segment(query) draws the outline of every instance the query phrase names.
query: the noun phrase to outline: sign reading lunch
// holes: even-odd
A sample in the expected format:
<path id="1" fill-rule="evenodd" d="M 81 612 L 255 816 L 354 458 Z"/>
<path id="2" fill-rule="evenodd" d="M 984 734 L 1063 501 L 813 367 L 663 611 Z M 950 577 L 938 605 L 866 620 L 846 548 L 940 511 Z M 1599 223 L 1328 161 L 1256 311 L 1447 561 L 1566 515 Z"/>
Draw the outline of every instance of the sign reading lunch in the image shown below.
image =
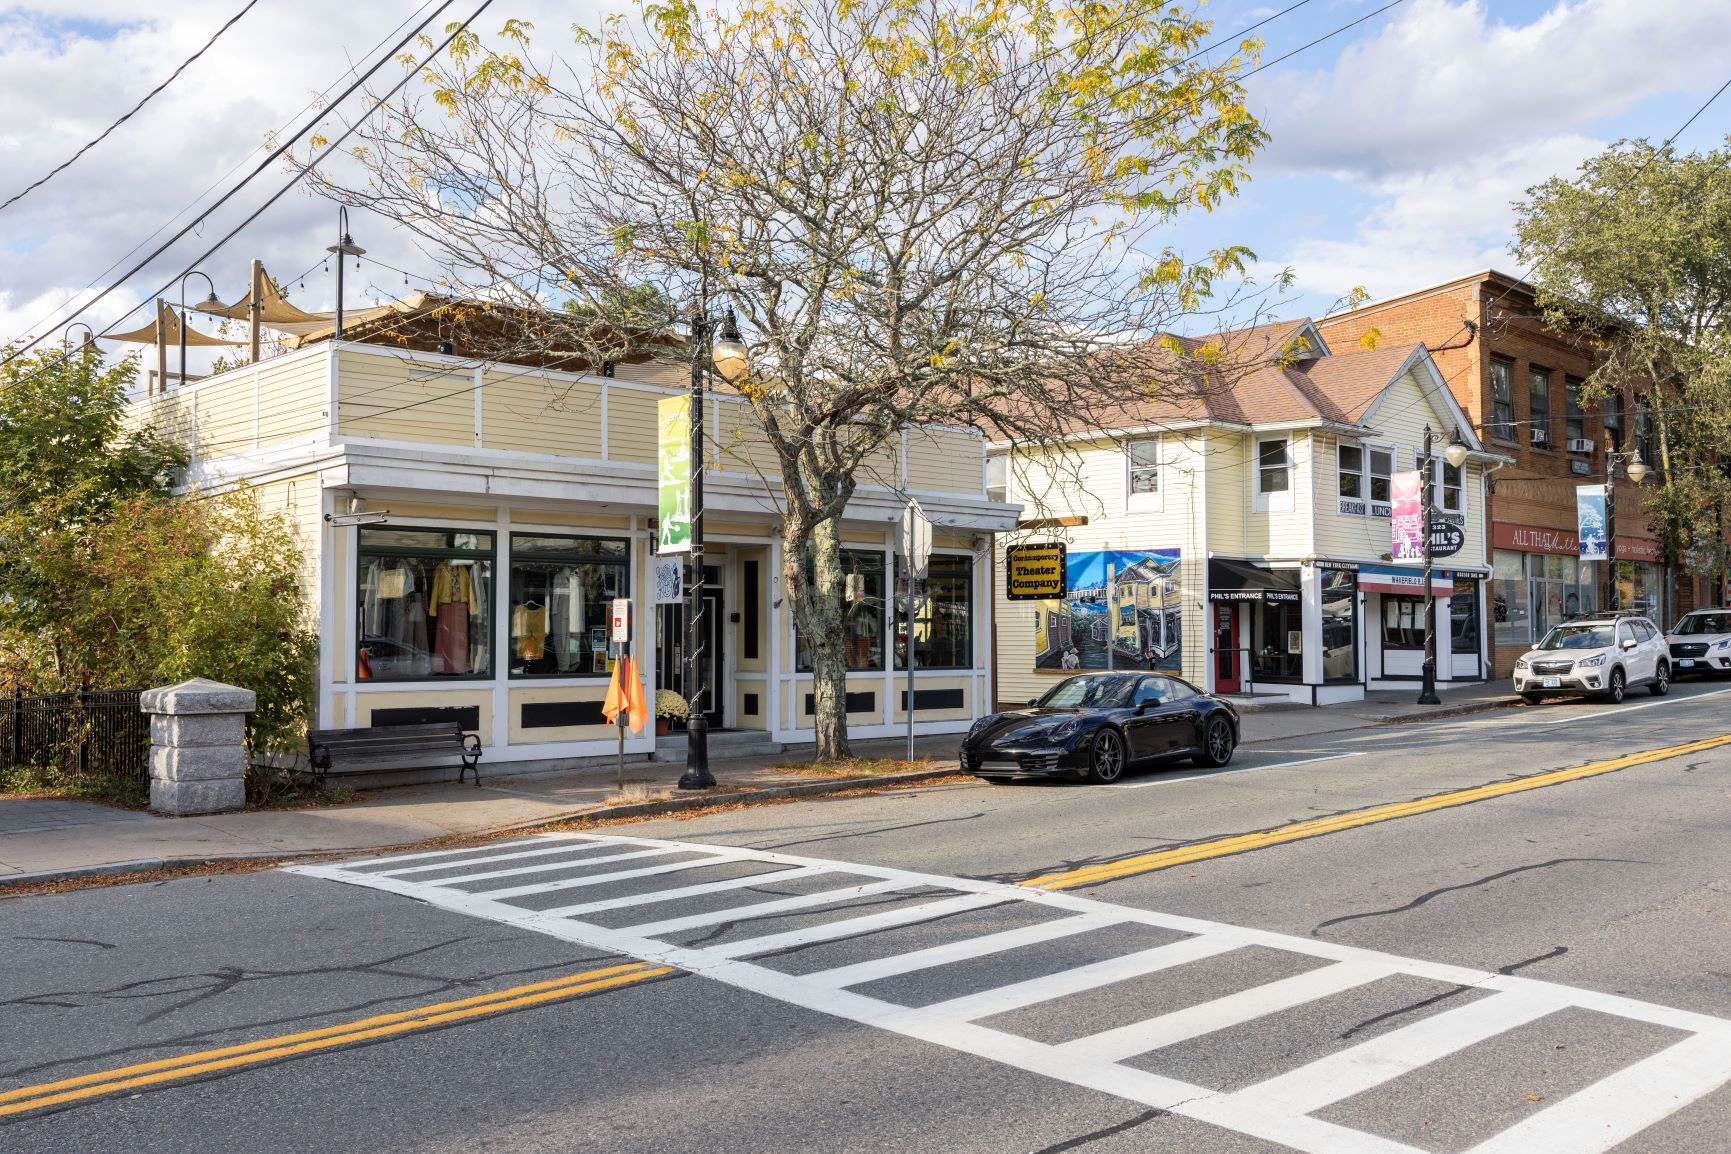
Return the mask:
<path id="1" fill-rule="evenodd" d="M 1011 545 L 1006 549 L 1006 595 L 1009 600 L 1054 600 L 1064 597 L 1067 547 L 1062 543 Z"/>

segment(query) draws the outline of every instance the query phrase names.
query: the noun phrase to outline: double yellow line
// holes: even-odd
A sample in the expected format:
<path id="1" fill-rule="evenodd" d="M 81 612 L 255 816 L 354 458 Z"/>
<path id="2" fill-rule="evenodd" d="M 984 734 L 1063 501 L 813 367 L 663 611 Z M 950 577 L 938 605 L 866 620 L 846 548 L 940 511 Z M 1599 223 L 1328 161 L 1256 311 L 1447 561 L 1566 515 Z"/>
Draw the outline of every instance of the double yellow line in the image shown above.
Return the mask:
<path id="1" fill-rule="evenodd" d="M 225 1073 L 317 1052 L 411 1033 L 542 1004 L 579 997 L 673 973 L 673 967 L 634 962 L 574 974 L 476 996 L 363 1019 L 324 1028 L 138 1064 L 0 1093 L 0 1118 L 216 1073 Z"/>
<path id="2" fill-rule="evenodd" d="M 1643 764 L 1731 745 L 1731 734 L 1637 753 L 1617 758 L 1398 803 L 1387 804 L 1273 828 L 1135 856 L 1028 879 L 1018 884 L 1045 890 L 1059 890 L 1093 884 L 1333 833 L 1343 830 L 1416 815 L 1613 772 Z"/>

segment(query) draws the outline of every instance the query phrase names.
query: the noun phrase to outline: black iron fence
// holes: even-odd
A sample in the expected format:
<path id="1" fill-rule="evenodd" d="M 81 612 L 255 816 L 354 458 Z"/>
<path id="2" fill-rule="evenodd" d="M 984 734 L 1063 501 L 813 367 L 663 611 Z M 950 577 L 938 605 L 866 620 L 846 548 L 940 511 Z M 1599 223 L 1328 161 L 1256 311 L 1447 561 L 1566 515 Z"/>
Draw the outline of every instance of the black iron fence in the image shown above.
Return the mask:
<path id="1" fill-rule="evenodd" d="M 0 769 L 33 769 L 45 772 L 60 783 L 119 790 L 147 789 L 151 718 L 140 711 L 141 690 L 88 690 L 55 694 L 26 695 L 19 691 L 0 699 Z"/>

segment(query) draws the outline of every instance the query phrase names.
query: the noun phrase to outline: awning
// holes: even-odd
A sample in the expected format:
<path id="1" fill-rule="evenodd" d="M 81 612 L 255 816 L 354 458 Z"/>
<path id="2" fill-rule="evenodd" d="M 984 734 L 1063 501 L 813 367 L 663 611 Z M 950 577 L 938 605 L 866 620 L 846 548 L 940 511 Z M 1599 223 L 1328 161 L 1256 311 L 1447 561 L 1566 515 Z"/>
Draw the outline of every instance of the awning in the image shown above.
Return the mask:
<path id="1" fill-rule="evenodd" d="M 1265 569 L 1247 561 L 1212 557 L 1208 562 L 1209 601 L 1251 601 L 1297 603 L 1301 601 L 1301 579 L 1298 569 Z"/>
<path id="2" fill-rule="evenodd" d="M 152 323 L 138 329 L 125 332 L 103 334 L 103 339 L 140 343 L 164 345 L 178 345 L 181 340 L 181 322 L 177 312 L 159 301 L 157 319 Z M 234 346 L 243 342 L 206 335 L 186 325 L 185 343 L 190 347 Z"/>
<path id="3" fill-rule="evenodd" d="M 282 294 L 276 283 L 266 273 L 263 277 L 264 288 L 259 301 L 260 323 L 266 327 L 304 339 L 334 332 L 335 312 L 307 312 L 290 303 Z M 249 292 L 232 305 L 200 306 L 197 311 L 210 315 L 244 321 L 251 319 L 252 296 Z M 344 310 L 345 326 L 351 326 L 402 310 L 404 306 L 397 301 L 390 304 Z"/>
<path id="4" fill-rule="evenodd" d="M 1374 565 L 1367 564 L 1359 566 L 1358 585 L 1360 592 L 1424 596 L 1424 570 L 1419 567 Z M 1432 572 L 1432 590 L 1439 595 L 1448 596 L 1453 594 L 1455 571 L 1435 567 Z"/>

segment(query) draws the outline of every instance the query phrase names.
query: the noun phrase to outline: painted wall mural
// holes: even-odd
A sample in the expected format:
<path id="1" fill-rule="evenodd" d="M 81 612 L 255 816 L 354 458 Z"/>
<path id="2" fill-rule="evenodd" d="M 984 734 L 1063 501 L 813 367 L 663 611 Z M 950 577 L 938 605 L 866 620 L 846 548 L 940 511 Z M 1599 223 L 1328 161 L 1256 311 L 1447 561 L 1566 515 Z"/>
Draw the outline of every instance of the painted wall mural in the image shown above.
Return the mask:
<path id="1" fill-rule="evenodd" d="M 1033 602 L 1035 669 L 1056 671 L 1122 669 L 1181 671 L 1182 665 L 1182 602 L 1179 572 L 1180 549 L 1070 550 L 1067 556 L 1064 599 Z"/>

